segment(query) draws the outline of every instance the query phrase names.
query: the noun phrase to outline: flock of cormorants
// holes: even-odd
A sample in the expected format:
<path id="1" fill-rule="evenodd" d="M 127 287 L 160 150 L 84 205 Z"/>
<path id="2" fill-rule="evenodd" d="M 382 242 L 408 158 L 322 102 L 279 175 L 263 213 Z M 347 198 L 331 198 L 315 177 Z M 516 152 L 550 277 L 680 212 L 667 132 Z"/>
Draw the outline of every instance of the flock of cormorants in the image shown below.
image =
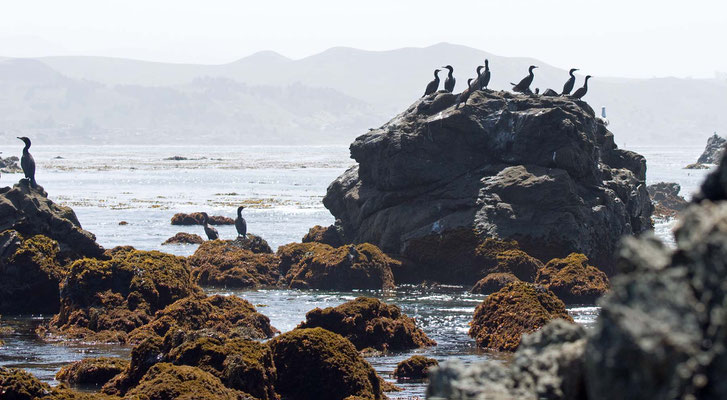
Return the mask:
<path id="1" fill-rule="evenodd" d="M 477 77 L 468 79 L 466 89 L 458 95 L 455 108 L 457 108 L 462 104 L 466 104 L 467 100 L 474 91 L 479 90 L 486 90 L 489 84 L 491 76 L 488 59 L 485 59 L 484 65 L 477 66 L 476 71 Z M 543 96 L 567 96 L 574 99 L 581 99 L 587 94 L 588 88 L 588 81 L 592 76 L 586 75 L 583 86 L 579 88 L 571 95 L 571 92 L 575 85 L 576 79 L 574 72 L 579 70 L 573 67 L 569 72 L 570 77 L 564 85 L 561 94 L 549 88 L 543 94 Z M 453 66 L 447 65 L 434 70 L 434 79 L 426 87 L 423 97 L 430 95 L 438 91 L 440 80 L 438 73 L 443 69 L 448 69 L 448 74 L 444 83 L 444 90 L 447 92 L 453 92 L 456 80 L 453 74 Z M 539 94 L 539 90 L 537 87 L 534 93 L 531 91 L 530 86 L 534 79 L 534 69 L 539 68 L 532 64 L 528 70 L 528 75 L 522 79 L 518 84 L 511 83 L 513 91 L 526 94 Z"/>

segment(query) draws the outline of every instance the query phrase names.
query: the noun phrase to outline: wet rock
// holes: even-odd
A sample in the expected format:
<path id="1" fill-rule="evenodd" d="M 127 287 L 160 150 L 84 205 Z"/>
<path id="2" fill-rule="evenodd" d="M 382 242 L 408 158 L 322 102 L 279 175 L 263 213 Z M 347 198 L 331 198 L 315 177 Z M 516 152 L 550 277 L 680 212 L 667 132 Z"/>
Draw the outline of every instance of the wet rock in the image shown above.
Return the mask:
<path id="1" fill-rule="evenodd" d="M 541 328 L 551 320 L 559 318 L 574 322 L 567 312 L 564 303 L 560 300 L 550 291 L 541 286 L 523 282 L 514 282 L 487 297 L 476 309 L 469 333 L 477 342 L 479 347 L 503 351 L 514 351 L 519 346 L 522 334 L 533 332 Z"/>
<path id="2" fill-rule="evenodd" d="M 490 273 L 476 283 L 470 291 L 475 294 L 490 294 L 498 291 L 511 283 L 521 281 L 516 276 L 511 273 Z"/>
<path id="3" fill-rule="evenodd" d="M 341 335 L 352 342 L 358 350 L 372 348 L 381 351 L 402 351 L 411 349 L 436 345 L 436 342 L 429 338 L 421 329 L 416 326 L 416 321 L 401 312 L 398 306 L 385 304 L 376 298 L 360 297 L 335 307 L 317 308 L 307 313 L 305 322 L 301 323 L 298 328 L 310 328 L 319 327 Z"/>
<path id="4" fill-rule="evenodd" d="M 292 243 L 279 248 L 277 254 L 280 258 L 280 271 L 283 276 L 282 281 L 284 285 L 295 288 L 343 290 L 364 289 L 389 289 L 394 287 L 392 268 L 398 268 L 402 263 L 389 257 L 375 246 L 367 243 L 356 245 L 348 245 L 335 248 L 327 245 L 314 242 L 307 243 Z"/>
<path id="5" fill-rule="evenodd" d="M 11 187 L 0 188 L 0 232 L 7 230 L 14 230 L 25 236 L 43 235 L 58 242 L 60 251 L 64 257 L 76 258 L 81 257 L 102 257 L 104 249 L 95 242 L 95 236 L 87 231 L 83 230 L 75 214 L 71 208 L 58 205 L 47 198 L 47 193 L 39 186 L 31 188 L 25 180 Z"/>
<path id="6" fill-rule="evenodd" d="M 302 243 L 315 242 L 326 244 L 335 247 L 339 247 L 345 244 L 342 234 L 339 228 L 334 225 L 331 225 L 327 227 L 323 227 L 319 225 L 310 228 L 308 233 L 302 238 Z"/>
<path id="7" fill-rule="evenodd" d="M 103 385 L 115 376 L 127 369 L 129 365 L 129 361 L 124 359 L 116 358 L 100 357 L 102 358 L 87 358 L 62 367 L 55 377 L 59 381 L 67 382 L 73 384 L 80 384 Z"/>
<path id="8" fill-rule="evenodd" d="M 363 359 L 351 342 L 341 336 L 321 328 L 297 329 L 278 336 L 269 342 L 273 353 L 273 358 L 278 374 L 275 388 L 283 398 L 294 400 L 338 400 L 353 396 L 369 399 L 384 399 L 381 380 L 369 363 Z"/>
<path id="9" fill-rule="evenodd" d="M 423 379 L 427 378 L 429 369 L 432 367 L 439 366 L 437 360 L 419 355 L 415 355 L 403 361 L 399 362 L 393 372 L 393 375 L 399 379 Z"/>
<path id="10" fill-rule="evenodd" d="M 647 189 L 655 206 L 653 216 L 659 218 L 672 218 L 676 217 L 677 213 L 687 207 L 688 203 L 679 193 L 681 189 L 680 185 L 676 183 L 669 183 L 662 182 L 648 186 Z"/>
<path id="11" fill-rule="evenodd" d="M 717 164 L 721 159 L 724 152 L 725 146 L 727 146 L 727 140 L 721 137 L 714 133 L 708 140 L 704 152 L 700 156 L 697 161 L 697 163 L 702 164 Z"/>
<path id="12" fill-rule="evenodd" d="M 190 214 L 180 213 L 174 214 L 171 220 L 171 225 L 203 225 L 203 217 L 201 212 L 195 212 Z M 228 217 L 222 216 L 209 216 L 209 225 L 234 225 L 234 219 Z"/>
<path id="13" fill-rule="evenodd" d="M 267 241 L 260 237 L 249 233 L 245 237 L 239 236 L 233 241 L 229 241 L 230 245 L 243 249 L 248 250 L 254 253 L 263 254 L 272 254 L 273 252 Z"/>
<path id="14" fill-rule="evenodd" d="M 0 157 L 0 172 L 5 173 L 18 173 L 22 172 L 22 170 L 18 163 L 20 159 L 16 156 L 13 156 L 5 158 Z"/>
<path id="15" fill-rule="evenodd" d="M 60 249 L 56 241 L 42 235 L 37 235 L 26 238 L 14 230 L 8 230 L 0 233 L 0 312 L 8 314 L 24 314 L 53 313 L 58 312 L 60 305 L 59 283 L 65 276 L 68 270 L 65 264 L 65 260 L 59 258 Z"/>
<path id="16" fill-rule="evenodd" d="M 492 237 L 517 241 L 523 251 L 541 260 L 563 257 L 573 252 L 586 254 L 595 264 L 610 273 L 614 260 L 613 256 L 619 237 L 650 230 L 652 206 L 645 185 L 645 159 L 638 154 L 616 148 L 612 134 L 585 103 L 561 97 L 535 97 L 492 91 L 477 91 L 471 96 L 466 107 L 455 110 L 453 99 L 438 112 L 429 98 L 421 99 L 382 127 L 359 136 L 351 146 L 351 155 L 359 164 L 345 172 L 329 186 L 323 203 L 340 222 L 346 240 L 354 243 L 369 242 L 394 255 L 402 254 L 413 240 L 461 227 L 475 230 L 481 238 Z"/>
<path id="17" fill-rule="evenodd" d="M 691 163 L 693 164 L 689 164 L 683 168 L 687 169 L 691 169 L 698 170 L 703 169 L 707 169 L 711 168 L 707 165 L 698 163 Z"/>
<path id="18" fill-rule="evenodd" d="M 254 288 L 275 286 L 280 278 L 279 265 L 279 259 L 276 255 L 265 252 L 253 252 L 248 249 L 253 248 L 260 250 L 261 245 L 258 237 L 252 235 L 251 238 L 232 241 L 217 240 L 213 241 L 207 241 L 200 245 L 193 255 L 189 257 L 189 261 L 193 268 L 192 273 L 193 280 L 200 285 L 233 288 Z M 253 244 L 258 241 L 258 245 Z"/>
<path id="19" fill-rule="evenodd" d="M 252 398 L 239 391 L 225 387 L 219 379 L 213 375 L 198 368 L 181 365 L 174 365 L 167 363 L 160 363 L 153 366 L 144 376 L 139 385 L 130 390 L 127 397 L 132 398 L 140 398 L 152 400 L 194 399 L 225 400 L 240 400 L 247 399 L 252 400 Z"/>
<path id="20" fill-rule="evenodd" d="M 50 393 L 52 388 L 47 384 L 43 383 L 31 374 L 23 370 L 14 368 L 6 368 L 0 366 L 0 394 L 4 399 L 21 400 L 32 400 L 40 398 Z"/>
<path id="21" fill-rule="evenodd" d="M 124 342 L 128 332 L 149 322 L 156 311 L 160 310 L 178 300 L 194 294 L 201 294 L 201 289 L 191 283 L 189 266 L 184 258 L 155 251 L 139 251 L 132 248 L 118 248 L 109 253 L 113 258 L 105 261 L 87 258 L 76 261 L 70 266 L 70 271 L 60 287 L 61 305 L 59 313 L 54 316 L 49 325 L 49 333 L 92 341 Z"/>
<path id="22" fill-rule="evenodd" d="M 182 232 L 179 232 L 172 237 L 164 241 L 161 245 L 178 244 L 201 244 L 205 242 L 199 235 Z"/>
<path id="23" fill-rule="evenodd" d="M 121 221 L 117 224 L 120 226 L 124 226 L 128 225 L 128 222 L 126 221 Z"/>
<path id="24" fill-rule="evenodd" d="M 565 258 L 551 260 L 539 271 L 535 282 L 550 290 L 566 304 L 595 304 L 596 300 L 609 290 L 609 281 L 604 272 L 588 264 L 588 258 L 581 254 L 574 253 Z"/>

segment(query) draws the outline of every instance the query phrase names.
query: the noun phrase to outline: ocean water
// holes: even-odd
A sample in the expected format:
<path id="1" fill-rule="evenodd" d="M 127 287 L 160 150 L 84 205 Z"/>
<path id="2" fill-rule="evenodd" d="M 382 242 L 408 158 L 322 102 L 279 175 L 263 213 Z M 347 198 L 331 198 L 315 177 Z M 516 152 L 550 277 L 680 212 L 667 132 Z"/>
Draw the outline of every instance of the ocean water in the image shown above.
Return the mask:
<path id="1" fill-rule="evenodd" d="M 300 240 L 311 226 L 332 224 L 333 218 L 321 203 L 328 184 L 354 163 L 345 146 L 288 147 L 284 146 L 196 147 L 179 145 L 147 147 L 135 146 L 33 146 L 33 153 L 38 165 L 37 181 L 54 201 L 73 207 L 84 228 L 95 234 L 99 243 L 108 248 L 119 245 L 132 245 L 140 249 L 156 249 L 180 255 L 191 255 L 195 245 L 160 245 L 163 241 L 181 231 L 204 235 L 201 226 L 171 226 L 170 220 L 174 213 L 204 211 L 210 214 L 234 217 L 237 205 L 246 205 L 245 214 L 250 232 L 264 237 L 273 247 Z M 372 296 L 400 306 L 405 313 L 416 318 L 419 324 L 439 345 L 432 348 L 368 358 L 382 376 L 388 377 L 398 362 L 414 354 L 423 354 L 443 361 L 454 356 L 468 362 L 503 358 L 502 354 L 479 350 L 466 334 L 474 309 L 484 297 L 470 294 L 463 287 L 439 287 L 425 290 L 407 286 L 384 292 L 339 292 L 287 290 L 215 291 L 209 292 L 239 296 L 252 302 L 283 332 L 292 329 L 304 319 L 306 312 L 316 307 L 335 306 L 361 295 Z M 2 317 L 0 336 L 7 344 L 0 349 L 0 365 L 23 367 L 54 385 L 53 376 L 62 365 L 86 357 L 106 355 L 127 356 L 130 349 L 118 346 L 92 345 L 71 342 L 47 343 L 39 341 L 33 333 L 35 327 L 51 316 Z M 648 161 L 647 184 L 665 181 L 679 182 L 686 197 L 696 191 L 708 170 L 683 170 L 684 165 L 694 162 L 704 148 L 695 147 L 646 147 L 629 149 L 645 155 Z M 568 310 L 577 322 L 590 327 L 600 311 L 596 307 L 572 307 Z M 419 382 L 399 382 L 405 391 L 392 394 L 394 398 L 423 396 L 425 385 Z M 671 244 L 674 221 L 660 221 L 655 228 L 656 235 Z M 222 238 L 235 238 L 234 226 L 216 226 Z M 0 185 L 10 185 L 21 177 L 17 174 L 2 174 Z M 4 148 L 4 156 L 21 151 Z"/>

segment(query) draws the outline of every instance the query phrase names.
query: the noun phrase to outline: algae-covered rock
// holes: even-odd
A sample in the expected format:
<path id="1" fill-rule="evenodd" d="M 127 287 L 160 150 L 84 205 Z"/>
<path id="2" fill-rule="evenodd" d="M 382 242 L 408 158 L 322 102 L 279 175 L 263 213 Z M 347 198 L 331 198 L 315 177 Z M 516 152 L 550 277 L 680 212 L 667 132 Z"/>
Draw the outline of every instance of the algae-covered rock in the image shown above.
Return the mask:
<path id="1" fill-rule="evenodd" d="M 654 204 L 654 217 L 661 218 L 675 218 L 679 212 L 686 208 L 689 204 L 685 198 L 679 195 L 681 187 L 678 183 L 672 183 L 660 182 L 649 186 L 648 185 L 647 189 Z"/>
<path id="2" fill-rule="evenodd" d="M 269 342 L 273 353 L 273 358 L 278 375 L 275 387 L 283 398 L 294 400 L 340 400 L 352 395 L 367 399 L 385 399 L 380 378 L 368 362 L 364 360 L 351 342 L 341 336 L 321 328 L 311 329 L 296 329 L 278 336 Z"/>
<path id="3" fill-rule="evenodd" d="M 0 312 L 18 314 L 43 313 L 54 313 L 58 311 L 60 306 L 59 282 L 65 277 L 68 269 L 59 254 L 60 250 L 57 242 L 43 235 L 25 237 L 12 229 L 0 233 Z"/>
<path id="4" fill-rule="evenodd" d="M 487 297 L 476 309 L 469 333 L 477 342 L 479 347 L 505 351 L 514 351 L 520 343 L 522 334 L 532 332 L 539 329 L 552 319 L 561 318 L 571 322 L 574 320 L 567 313 L 564 303 L 556 297 L 554 293 L 542 286 L 521 282 L 514 282 Z"/>
<path id="5" fill-rule="evenodd" d="M 342 236 L 340 229 L 334 225 L 331 225 L 327 227 L 324 227 L 317 225 L 309 229 L 308 233 L 302 238 L 302 243 L 315 242 L 326 244 L 336 248 L 346 244 Z"/>
<path id="6" fill-rule="evenodd" d="M 535 282 L 551 290 L 557 297 L 567 304 L 595 304 L 596 300 L 609 290 L 609 281 L 607 275 L 597 268 L 588 264 L 588 259 L 585 255 L 573 253 L 566 257 L 551 260 L 539 271 Z"/>
<path id="7" fill-rule="evenodd" d="M 437 343 L 429 338 L 416 324 L 415 320 L 402 313 L 398 306 L 388 305 L 375 298 L 360 297 L 336 307 L 318 308 L 306 313 L 306 321 L 300 324 L 298 328 L 309 328 L 320 327 L 343 336 L 352 342 L 358 350 L 372 348 L 382 351 L 401 351 L 415 348 L 433 346 Z"/>
<path id="8" fill-rule="evenodd" d="M 195 367 L 165 363 L 160 363 L 153 366 L 144 376 L 138 385 L 128 392 L 127 398 L 138 398 L 148 400 L 200 399 L 211 400 L 235 400 L 250 399 L 252 398 L 239 391 L 225 387 L 220 379 L 209 373 Z"/>
<path id="9" fill-rule="evenodd" d="M 511 273 L 489 273 L 475 284 L 470 291 L 475 294 L 490 294 L 498 291 L 511 283 L 521 281 L 516 276 Z"/>
<path id="10" fill-rule="evenodd" d="M 248 234 L 244 237 L 239 235 L 235 240 L 229 241 L 230 245 L 243 249 L 248 250 L 254 253 L 259 253 L 272 254 L 273 252 L 267 241 L 261 237 L 250 233 L 246 233 Z"/>
<path id="11" fill-rule="evenodd" d="M 127 369 L 129 365 L 129 361 L 124 359 L 118 358 L 100 357 L 102 358 L 87 358 L 62 367 L 56 375 L 56 380 L 67 382 L 73 384 L 83 384 L 104 385 L 112 378 Z"/>
<path id="12" fill-rule="evenodd" d="M 279 247 L 277 254 L 280 258 L 280 271 L 284 276 L 283 281 L 285 285 L 295 288 L 342 290 L 364 289 L 389 289 L 394 287 L 392 268 L 400 266 L 399 262 L 387 256 L 377 247 L 367 243 L 356 245 L 347 245 L 336 248 L 323 244 L 311 242 L 299 244 L 295 243 Z"/>
<path id="13" fill-rule="evenodd" d="M 403 361 L 399 362 L 393 372 L 394 376 L 400 379 L 423 379 L 427 378 L 429 369 L 439 364 L 437 360 L 419 355 L 415 355 Z"/>
<path id="14" fill-rule="evenodd" d="M 182 232 L 178 232 L 178 233 L 163 242 L 162 245 L 177 244 L 201 244 L 205 242 L 199 235 Z"/>
<path id="15" fill-rule="evenodd" d="M 32 400 L 40 398 L 51 393 L 51 387 L 47 384 L 43 383 L 31 374 L 21 369 L 11 368 L 7 368 L 0 366 L 0 398 L 10 400 Z"/>
<path id="16" fill-rule="evenodd" d="M 251 238 L 232 241 L 217 240 L 204 242 L 189 259 L 190 263 L 193 267 L 192 274 L 194 282 L 204 286 L 210 286 L 236 288 L 245 288 L 268 287 L 276 285 L 280 276 L 278 267 L 279 263 L 278 257 L 265 251 L 254 252 L 243 247 L 244 244 L 254 244 L 259 237 L 251 236 Z M 260 245 L 253 247 L 259 250 Z"/>
<path id="17" fill-rule="evenodd" d="M 200 288 L 191 283 L 190 270 L 184 258 L 155 251 L 141 251 L 125 248 L 114 252 L 112 260 L 82 259 L 73 263 L 67 276 L 61 286 L 61 311 L 50 321 L 50 333 L 96 341 L 125 341 L 127 333 L 149 322 L 152 318 L 155 312 L 178 300 L 201 292 Z"/>
<path id="18" fill-rule="evenodd" d="M 203 225 L 203 216 L 201 212 L 195 212 L 190 214 L 182 213 L 178 213 L 173 216 L 171 220 L 171 225 Z M 208 224 L 213 225 L 234 225 L 234 219 L 228 217 L 220 216 L 209 216 Z"/>

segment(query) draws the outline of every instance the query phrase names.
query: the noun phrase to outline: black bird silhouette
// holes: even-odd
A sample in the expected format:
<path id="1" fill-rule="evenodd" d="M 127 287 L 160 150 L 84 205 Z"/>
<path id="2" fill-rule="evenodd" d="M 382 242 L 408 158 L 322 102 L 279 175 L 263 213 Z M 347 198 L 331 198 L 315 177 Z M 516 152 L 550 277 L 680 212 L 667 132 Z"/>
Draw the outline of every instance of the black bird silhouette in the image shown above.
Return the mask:
<path id="1" fill-rule="evenodd" d="M 36 185 L 35 175 L 36 169 L 36 164 L 33 157 L 29 152 L 29 148 L 31 147 L 31 140 L 27 137 L 16 137 L 23 141 L 25 145 L 21 159 L 21 167 L 24 173 L 25 177 L 30 183 L 34 188 Z"/>
<path id="2" fill-rule="evenodd" d="M 449 70 L 447 78 L 445 80 L 444 85 L 444 89 L 448 92 L 453 92 L 455 86 L 456 80 L 453 75 L 453 68 L 450 64 L 445 66 L 441 68 L 445 68 Z"/>
<path id="3" fill-rule="evenodd" d="M 476 84 L 476 79 L 470 78 L 467 83 L 468 87 L 457 97 L 457 102 L 455 108 L 456 109 L 463 103 L 465 106 L 468 99 L 476 88 L 476 86 L 473 86 L 472 83 L 474 80 Z"/>
<path id="4" fill-rule="evenodd" d="M 529 75 L 524 78 L 517 84 L 512 83 L 514 92 L 527 93 L 532 93 L 529 87 L 533 80 L 534 76 L 533 70 L 539 67 L 532 65 L 529 68 Z"/>
<path id="5" fill-rule="evenodd" d="M 427 84 L 424 95 L 421 97 L 424 97 L 437 91 L 439 86 L 440 80 L 441 79 L 437 76 L 440 71 L 439 69 L 435 69 L 434 72 L 434 80 L 433 80 Z"/>
<path id="6" fill-rule="evenodd" d="M 484 73 L 482 73 L 478 79 L 478 85 L 480 90 L 486 90 L 489 83 L 491 75 L 489 67 L 489 63 L 488 59 L 485 59 L 485 67 L 484 65 L 485 70 Z"/>
<path id="7" fill-rule="evenodd" d="M 202 214 L 203 218 L 203 223 L 204 231 L 209 240 L 214 240 L 219 239 L 219 235 L 217 230 L 214 228 L 209 226 L 208 224 L 209 218 L 207 213 L 203 212 Z"/>
<path id="8" fill-rule="evenodd" d="M 579 70 L 576 68 L 572 68 L 569 72 L 570 77 L 564 85 L 561 95 L 569 95 L 571 92 L 574 86 L 576 79 L 574 75 L 574 72 Z"/>
<path id="9" fill-rule="evenodd" d="M 591 77 L 590 75 L 586 75 L 583 87 L 580 88 L 576 90 L 576 91 L 571 97 L 575 99 L 580 99 L 586 95 L 588 90 L 588 81 Z"/>
<path id="10" fill-rule="evenodd" d="M 242 206 L 239 206 L 237 210 L 237 217 L 235 221 L 235 226 L 238 233 L 238 236 L 241 236 L 246 238 L 247 230 L 247 226 L 245 218 L 241 215 L 242 210 L 246 207 Z"/>

